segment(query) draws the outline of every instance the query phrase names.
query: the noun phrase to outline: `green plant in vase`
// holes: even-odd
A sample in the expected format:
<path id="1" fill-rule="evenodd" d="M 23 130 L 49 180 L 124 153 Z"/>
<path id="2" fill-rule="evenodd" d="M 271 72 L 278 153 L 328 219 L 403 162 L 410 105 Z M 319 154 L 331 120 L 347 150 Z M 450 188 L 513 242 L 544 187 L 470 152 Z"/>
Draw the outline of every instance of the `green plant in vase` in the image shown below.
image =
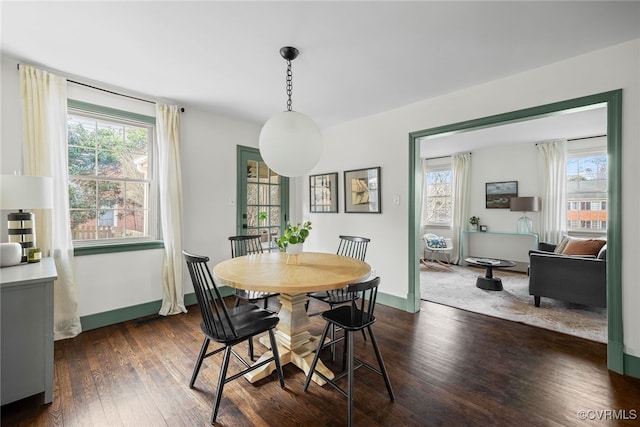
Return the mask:
<path id="1" fill-rule="evenodd" d="M 469 223 L 472 225 L 476 228 L 476 231 L 479 228 L 480 218 L 476 216 L 472 216 L 471 218 L 470 216 Z"/>
<path id="2" fill-rule="evenodd" d="M 276 243 L 281 250 L 286 250 L 289 245 L 293 245 L 302 244 L 308 237 L 312 228 L 312 224 L 310 221 L 306 221 L 303 225 L 299 223 L 294 226 L 288 222 L 282 236 L 276 239 Z"/>

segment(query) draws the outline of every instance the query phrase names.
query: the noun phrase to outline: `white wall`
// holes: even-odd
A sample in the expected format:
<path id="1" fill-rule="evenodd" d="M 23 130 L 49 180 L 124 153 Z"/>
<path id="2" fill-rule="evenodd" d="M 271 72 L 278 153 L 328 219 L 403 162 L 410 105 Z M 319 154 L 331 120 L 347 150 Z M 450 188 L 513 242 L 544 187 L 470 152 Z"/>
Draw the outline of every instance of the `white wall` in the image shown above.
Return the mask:
<path id="1" fill-rule="evenodd" d="M 310 173 L 337 172 L 363 167 L 382 166 L 382 214 L 310 214 L 308 210 L 308 188 L 302 188 L 303 214 L 312 221 L 317 231 L 309 241 L 308 247 L 326 250 L 335 248 L 336 237 L 340 232 L 362 235 L 373 238 L 366 258 L 382 278 L 381 291 L 404 298 L 408 289 L 408 156 L 408 134 L 411 132 L 603 92 L 623 88 L 623 184 L 622 207 L 624 238 L 622 244 L 624 255 L 622 277 L 624 335 L 625 353 L 640 357 L 640 329 L 634 326 L 640 324 L 640 289 L 637 285 L 637 275 L 635 263 L 639 256 L 637 242 L 640 235 L 640 225 L 636 219 L 640 206 L 640 194 L 635 183 L 640 182 L 640 120 L 640 39 L 519 74 L 386 112 L 339 125 L 325 130 L 325 148 L 320 164 Z M 393 206 L 391 202 L 395 194 L 400 196 L 400 206 Z M 511 179 L 518 171 L 512 170 L 504 177 Z M 340 211 L 343 212 L 342 177 Z M 484 195 L 483 190 L 473 191 Z"/>
<path id="2" fill-rule="evenodd" d="M 256 146 L 261 125 L 226 118 L 184 106 L 186 110 L 181 116 L 182 132 L 182 162 L 184 197 L 184 231 L 183 245 L 185 249 L 210 256 L 214 263 L 229 257 L 228 235 L 235 234 L 235 207 L 230 204 L 236 200 L 236 145 Z M 84 316 L 162 299 L 162 268 L 163 250 L 150 250 L 75 257 L 80 316 Z M 18 61 L 2 56 L 1 104 L 2 109 L 0 117 L 2 124 L 0 147 L 0 173 L 5 174 L 22 169 L 22 126 L 19 75 L 16 65 Z M 67 92 L 70 98 L 140 113 L 155 116 L 155 105 L 139 102 L 70 84 Z M 194 292 L 185 268 L 185 292 Z M 102 84 L 96 84 L 100 87 L 109 88 Z M 1 236 L 6 241 L 6 232 Z M 121 93 L 128 92 L 112 88 Z"/>

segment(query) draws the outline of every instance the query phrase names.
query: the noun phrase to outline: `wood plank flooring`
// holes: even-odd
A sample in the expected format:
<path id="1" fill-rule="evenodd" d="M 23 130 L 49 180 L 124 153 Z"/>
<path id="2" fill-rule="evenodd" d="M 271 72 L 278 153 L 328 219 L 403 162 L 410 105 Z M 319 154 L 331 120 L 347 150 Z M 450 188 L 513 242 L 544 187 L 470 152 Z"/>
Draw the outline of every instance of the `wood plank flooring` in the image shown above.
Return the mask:
<path id="1" fill-rule="evenodd" d="M 390 402 L 382 378 L 365 369 L 357 370 L 355 388 L 355 423 L 361 426 L 587 426 L 640 425 L 640 415 L 640 380 L 615 374 L 606 369 L 606 346 L 566 335 L 434 304 L 423 301 L 421 312 L 413 314 L 379 305 L 376 310 L 378 321 L 374 327 L 396 396 L 396 402 Z M 189 389 L 188 384 L 202 340 L 198 307 L 191 306 L 188 313 L 155 320 L 133 321 L 85 332 L 76 338 L 55 342 L 54 402 L 43 407 L 41 395 L 3 406 L 0 412 L 3 426 L 208 426 L 220 361 L 218 356 L 206 359 L 194 389 Z M 220 426 L 340 426 L 346 424 L 346 401 L 335 390 L 312 383 L 308 392 L 303 394 L 304 373 L 291 365 L 284 367 L 286 389 L 280 389 L 275 374 L 255 384 L 239 379 L 226 385 L 218 417 Z M 355 346 L 362 359 L 376 363 L 371 345 L 360 337 Z M 583 409 L 593 418 L 600 411 L 611 410 L 608 420 L 581 420 L 578 414 Z M 323 326 L 322 318 L 312 317 L 312 332 L 319 334 Z M 310 311 L 324 308 L 313 301 Z M 265 348 L 256 342 L 257 354 Z M 239 350 L 246 355 L 246 343 Z M 239 367 L 233 361 L 229 370 Z"/>

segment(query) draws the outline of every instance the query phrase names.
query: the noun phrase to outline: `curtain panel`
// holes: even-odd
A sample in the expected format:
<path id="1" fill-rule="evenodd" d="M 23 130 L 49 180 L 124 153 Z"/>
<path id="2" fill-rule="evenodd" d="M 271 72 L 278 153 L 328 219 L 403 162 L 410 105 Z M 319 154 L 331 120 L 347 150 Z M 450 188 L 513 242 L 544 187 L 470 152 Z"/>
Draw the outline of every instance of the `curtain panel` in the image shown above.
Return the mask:
<path id="1" fill-rule="evenodd" d="M 75 273 L 72 237 L 70 223 L 68 186 L 67 111 L 67 83 L 65 79 L 24 64 L 20 69 L 21 93 L 23 113 L 23 139 L 24 170 L 27 175 L 48 176 L 53 178 L 53 209 L 36 212 L 37 244 L 41 249 L 44 256 L 53 256 L 58 276 L 54 284 L 54 340 L 74 337 L 82 331 L 78 312 L 77 291 Z"/>
<path id="2" fill-rule="evenodd" d="M 453 227 L 452 242 L 454 249 L 451 260 L 453 264 L 459 264 L 462 257 L 462 234 L 464 230 L 469 211 L 471 153 L 462 153 L 452 155 L 452 189 Z"/>
<path id="3" fill-rule="evenodd" d="M 159 314 L 164 315 L 178 314 L 187 311 L 184 304 L 182 237 L 182 192 L 180 158 L 180 112 L 178 106 L 170 106 L 162 104 L 156 104 L 156 119 L 158 136 L 159 168 L 160 211 L 164 248 L 163 271 L 163 301 Z"/>
<path id="4" fill-rule="evenodd" d="M 567 230 L 567 216 L 566 212 L 567 206 L 566 183 L 567 140 L 555 140 L 557 141 L 542 142 L 537 144 L 537 148 L 542 158 L 544 166 L 543 183 L 543 193 L 541 223 L 542 241 L 552 243 L 559 243 Z"/>

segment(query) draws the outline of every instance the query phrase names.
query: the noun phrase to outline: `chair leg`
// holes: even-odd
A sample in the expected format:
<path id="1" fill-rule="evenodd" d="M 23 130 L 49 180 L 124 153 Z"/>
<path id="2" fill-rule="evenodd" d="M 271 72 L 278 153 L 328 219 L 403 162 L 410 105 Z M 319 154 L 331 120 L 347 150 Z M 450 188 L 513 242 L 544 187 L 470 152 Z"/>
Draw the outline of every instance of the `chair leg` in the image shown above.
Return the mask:
<path id="1" fill-rule="evenodd" d="M 252 337 L 248 339 L 248 356 L 252 362 L 253 360 L 254 362 L 254 352 L 253 339 Z"/>
<path id="2" fill-rule="evenodd" d="M 221 399 L 224 386 L 231 353 L 231 346 L 226 346 L 223 359 L 215 397 L 214 401 L 214 405 L 211 420 L 211 424 L 213 425 L 216 419 Z"/>
<path id="3" fill-rule="evenodd" d="M 240 303 L 240 298 L 236 296 L 235 298 L 234 307 L 238 307 Z"/>
<path id="4" fill-rule="evenodd" d="M 353 391 L 354 369 L 354 361 L 353 346 L 352 331 L 345 331 L 345 345 L 347 348 L 347 358 L 348 380 L 348 391 L 347 395 L 348 403 L 348 425 L 349 427 L 353 426 Z"/>
<path id="5" fill-rule="evenodd" d="M 268 308 L 268 298 L 264 298 L 263 301 L 263 308 L 266 309 Z"/>
<path id="6" fill-rule="evenodd" d="M 370 326 L 368 326 L 369 333 L 371 340 L 380 368 L 380 370 L 384 379 L 391 401 L 395 401 L 395 397 L 393 392 L 388 374 L 383 361 L 382 356 L 376 341 L 375 336 Z"/>
<path id="7" fill-rule="evenodd" d="M 284 389 L 285 387 L 283 370 L 281 365 L 277 343 L 273 329 L 268 330 L 271 346 L 278 375 L 281 387 Z"/>
<path id="8" fill-rule="evenodd" d="M 322 350 L 324 342 L 327 336 L 329 329 L 331 323 L 327 322 L 324 329 L 322 334 L 317 348 L 314 355 L 314 358 L 310 367 L 303 389 L 304 392 L 306 392 L 308 388 L 313 375 L 319 358 L 320 352 Z"/>
<path id="9" fill-rule="evenodd" d="M 210 342 L 210 338 L 205 338 L 202 345 L 198 358 L 195 365 L 189 385 L 190 388 L 193 388 L 196 379 L 200 369 L 207 350 Z"/>
<path id="10" fill-rule="evenodd" d="M 331 327 L 330 340 L 333 342 L 335 339 L 336 332 L 336 328 L 335 324 L 332 324 Z M 336 345 L 335 343 L 332 343 L 330 347 L 331 353 L 331 360 L 335 362 L 335 357 L 336 353 L 335 349 Z"/>

